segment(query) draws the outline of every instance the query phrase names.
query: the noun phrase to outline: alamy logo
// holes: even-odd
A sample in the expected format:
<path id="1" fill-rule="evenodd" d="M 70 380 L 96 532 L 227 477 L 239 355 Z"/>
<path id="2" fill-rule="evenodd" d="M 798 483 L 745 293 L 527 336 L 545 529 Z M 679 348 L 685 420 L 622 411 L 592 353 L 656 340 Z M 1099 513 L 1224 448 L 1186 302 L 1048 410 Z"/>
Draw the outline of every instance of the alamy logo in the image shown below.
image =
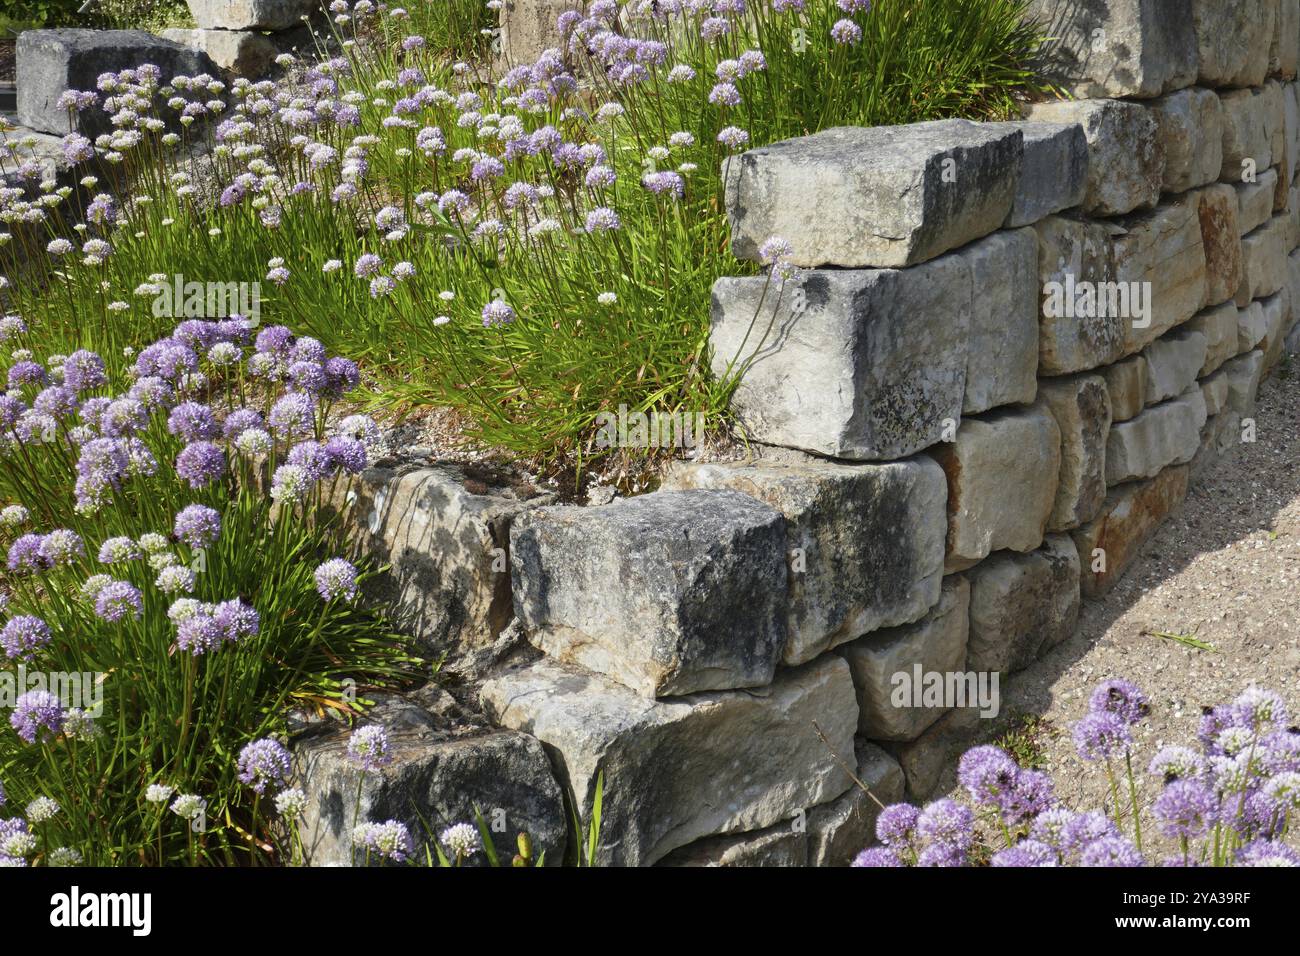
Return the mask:
<path id="1" fill-rule="evenodd" d="M 910 671 L 896 671 L 891 678 L 890 704 L 898 708 L 979 708 L 981 718 L 995 718 L 1000 710 L 1000 672 L 948 672 L 924 671 L 921 664 L 917 662 Z"/>
<path id="2" fill-rule="evenodd" d="M 151 932 L 151 893 L 82 893 L 75 884 L 68 893 L 55 893 L 51 898 L 50 926 L 58 928 L 98 927 L 130 928 L 135 937 L 149 936 Z"/>
<path id="3" fill-rule="evenodd" d="M 183 319 L 217 319 L 237 315 L 249 320 L 256 327 L 260 314 L 260 283 L 187 281 L 180 273 L 173 275 L 171 283 L 158 282 L 157 293 L 152 303 L 153 316 Z"/>
<path id="4" fill-rule="evenodd" d="M 1049 318 L 1116 318 L 1131 319 L 1133 328 L 1142 329 L 1151 325 L 1151 282 L 1077 282 L 1072 274 L 1067 274 L 1064 282 L 1051 281 L 1044 285 L 1043 314 Z"/>
<path id="5" fill-rule="evenodd" d="M 694 448 L 702 436 L 705 425 L 704 413 L 687 414 L 680 412 L 669 413 L 657 412 L 629 412 L 627 405 L 621 404 L 617 413 L 601 412 L 596 417 L 597 427 L 596 446 L 600 448 L 621 447 L 644 448 Z"/>
<path id="6" fill-rule="evenodd" d="M 16 705 L 17 699 L 27 692 L 46 691 L 59 699 L 65 709 L 80 708 L 89 719 L 97 719 L 102 716 L 104 697 L 102 675 L 94 672 L 52 672 L 28 671 L 25 665 L 19 664 L 16 671 L 0 671 L 0 709 L 13 709 Z"/>

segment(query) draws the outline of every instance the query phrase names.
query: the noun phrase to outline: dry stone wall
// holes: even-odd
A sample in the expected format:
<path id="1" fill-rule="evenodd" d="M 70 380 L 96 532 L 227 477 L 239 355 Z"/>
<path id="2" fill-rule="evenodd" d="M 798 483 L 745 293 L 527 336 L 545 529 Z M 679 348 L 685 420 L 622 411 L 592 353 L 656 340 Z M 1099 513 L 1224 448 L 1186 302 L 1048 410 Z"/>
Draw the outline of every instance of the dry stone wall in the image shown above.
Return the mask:
<path id="1" fill-rule="evenodd" d="M 772 234 L 790 241 L 799 273 L 783 283 L 763 275 L 720 279 L 713 288 L 711 341 L 716 372 L 746 362 L 733 407 L 756 450 L 747 462 L 678 464 L 658 492 L 587 509 L 492 490 L 494 519 L 475 533 L 505 563 L 458 579 L 466 606 L 490 606 L 508 579 L 516 618 L 539 655 L 489 671 L 480 700 L 494 725 L 539 739 L 578 811 L 589 813 L 600 777 L 607 783 L 600 862 L 633 865 L 843 864 L 870 839 L 877 802 L 925 798 L 983 711 L 922 695 L 926 675 L 1008 678 L 1073 634 L 1082 601 L 1108 592 L 1201 472 L 1240 441 L 1255 439 L 1254 400 L 1261 379 L 1298 346 L 1300 305 L 1300 0 L 1034 0 L 1055 41 L 1043 67 L 1076 99 L 1031 105 L 1019 123 L 936 122 L 883 129 L 834 129 L 740 154 L 722 170 L 736 256 L 753 259 Z M 461 520 L 429 508 L 413 541 L 448 539 Z M 441 635 L 485 647 L 499 632 L 439 626 Z M 452 574 L 452 551 L 432 557 L 437 575 Z"/>

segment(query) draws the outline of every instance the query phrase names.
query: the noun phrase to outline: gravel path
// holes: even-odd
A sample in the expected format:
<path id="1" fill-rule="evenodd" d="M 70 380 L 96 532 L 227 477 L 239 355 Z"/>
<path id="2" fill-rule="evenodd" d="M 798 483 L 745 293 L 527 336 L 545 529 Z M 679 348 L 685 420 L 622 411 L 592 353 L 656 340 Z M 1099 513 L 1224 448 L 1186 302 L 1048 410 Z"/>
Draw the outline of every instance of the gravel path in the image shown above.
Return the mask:
<path id="1" fill-rule="evenodd" d="M 1170 518 L 1149 543 L 1143 556 L 1104 600 L 1084 603 L 1079 632 L 1036 664 L 1002 683 L 1002 714 L 976 729 L 983 741 L 1024 725 L 1024 714 L 1041 715 L 1045 720 L 1034 737 L 1064 803 L 1075 808 L 1099 807 L 1106 790 L 1105 774 L 1076 757 L 1069 730 L 1086 711 L 1088 695 L 1100 681 L 1117 676 L 1134 681 L 1150 695 L 1153 714 L 1138 727 L 1136 768 L 1144 774 L 1151 754 L 1164 742 L 1196 745 L 1195 732 L 1203 708 L 1229 700 L 1253 683 L 1283 693 L 1295 721 L 1300 717 L 1300 384 L 1293 359 L 1290 370 L 1283 364 L 1261 387 L 1257 412 L 1257 443 L 1240 445 L 1199 480 L 1181 509 Z M 1214 651 L 1196 649 L 1150 632 L 1189 635 L 1212 646 Z M 1158 781 L 1148 777 L 1140 794 L 1145 802 L 1154 797 Z M 951 770 L 940 784 L 940 792 L 954 788 Z"/>

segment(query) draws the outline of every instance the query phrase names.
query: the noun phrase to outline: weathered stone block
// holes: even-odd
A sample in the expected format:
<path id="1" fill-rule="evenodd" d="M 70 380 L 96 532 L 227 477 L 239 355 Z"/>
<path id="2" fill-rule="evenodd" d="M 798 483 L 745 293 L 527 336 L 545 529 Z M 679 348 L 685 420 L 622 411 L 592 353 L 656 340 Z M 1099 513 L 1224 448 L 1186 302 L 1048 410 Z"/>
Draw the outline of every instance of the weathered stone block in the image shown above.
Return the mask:
<path id="1" fill-rule="evenodd" d="M 1039 24 L 1048 40 L 1040 54 L 1044 74 L 1076 96 L 1150 97 L 1194 83 L 1197 72 L 1197 40 L 1192 27 L 1191 0 L 1106 0 L 1081 5 L 1076 0 L 1029 0 L 1028 15 Z"/>
<path id="2" fill-rule="evenodd" d="M 1124 354 L 1126 318 L 1107 309 L 1097 308 L 1095 290 L 1114 287 L 1115 269 L 1111 235 L 1115 227 L 1108 224 L 1083 222 L 1052 216 L 1034 227 L 1039 239 L 1039 277 L 1043 293 L 1039 333 L 1039 374 L 1056 375 L 1087 370 L 1112 363 Z"/>
<path id="3" fill-rule="evenodd" d="M 1088 187 L 1081 208 L 1085 214 L 1103 216 L 1119 215 L 1157 205 L 1164 174 L 1165 156 L 1155 119 L 1147 108 L 1136 103 L 1106 99 L 1087 99 L 1074 101 L 1056 101 L 1030 105 L 1029 120 L 1059 123 L 1078 123 L 1083 127 L 1089 148 Z"/>
<path id="4" fill-rule="evenodd" d="M 506 627 L 513 615 L 507 555 L 510 523 L 521 513 L 553 499 L 524 484 L 511 482 L 488 471 L 449 465 L 425 468 L 373 468 L 366 471 L 341 506 L 350 529 L 388 570 L 374 583 L 371 596 L 388 607 L 396 624 L 426 642 L 435 645 L 487 646 Z"/>
<path id="5" fill-rule="evenodd" d="M 1224 121 L 1223 164 L 1220 174 L 1220 181 L 1235 183 L 1246 181 L 1251 175 L 1256 175 L 1273 165 L 1272 146 L 1275 104 L 1263 90 L 1241 89 L 1221 94 Z"/>
<path id="6" fill-rule="evenodd" d="M 280 31 L 299 25 L 303 19 L 319 8 L 319 4 L 313 0 L 186 0 L 196 24 L 200 29 Z"/>
<path id="7" fill-rule="evenodd" d="M 1043 404 L 1028 409 L 996 412 L 963 422 L 953 442 L 936 445 L 929 453 L 944 469 L 948 483 L 948 543 L 945 569 L 951 572 L 970 567 L 995 550 L 1030 551 L 1040 545 L 1056 499 L 1061 457 L 1061 435 L 1057 424 Z M 1008 501 L 1016 502 L 1016 508 L 1007 508 Z"/>
<path id="8" fill-rule="evenodd" d="M 1098 597 L 1109 591 L 1138 556 L 1151 536 L 1165 519 L 1185 499 L 1188 483 L 1188 469 L 1186 465 L 1167 468 L 1153 479 L 1125 484 L 1112 490 L 1100 515 L 1094 521 L 1072 533 L 1081 561 L 1081 588 L 1084 597 Z"/>
<path id="9" fill-rule="evenodd" d="M 952 767 L 961 752 L 974 742 L 975 730 L 981 720 L 981 710 L 974 706 L 952 709 L 938 720 L 914 741 L 903 743 L 890 743 L 886 747 L 898 760 L 906 781 L 906 796 L 909 801 L 920 804 L 932 798 L 944 772 Z"/>
<path id="10" fill-rule="evenodd" d="M 406 824 L 421 853 L 429 837 L 451 823 L 473 823 L 476 805 L 488 819 L 504 819 L 507 828 L 492 837 L 499 857 L 507 861 L 514 857 L 516 834 L 527 831 L 539 856 L 544 850 L 548 864 L 562 863 L 567 837 L 567 823 L 561 788 L 553 776 L 547 755 L 536 738 L 511 730 L 477 731 L 463 737 L 414 702 L 385 701 L 367 719 L 387 728 L 392 762 L 375 772 L 364 773 L 347 756 L 349 733 L 339 730 L 307 738 L 294 745 L 294 773 L 309 799 L 300 827 L 307 863 L 317 866 L 363 864 L 364 854 L 354 857 L 350 833 L 357 822 L 395 819 Z M 484 862 L 481 854 L 470 862 Z"/>
<path id="11" fill-rule="evenodd" d="M 1271 168 L 1259 174 L 1255 182 L 1239 182 L 1234 185 L 1238 200 L 1238 226 L 1243 236 L 1269 221 L 1272 215 L 1273 199 L 1278 187 L 1278 172 Z"/>
<path id="12" fill-rule="evenodd" d="M 598 776 L 603 774 L 606 786 L 597 862 L 606 865 L 648 865 L 701 837 L 762 829 L 790 819 L 796 812 L 833 800 L 847 790 L 852 782 L 831 753 L 851 754 L 857 717 L 856 697 L 847 664 L 830 654 L 803 667 L 783 672 L 770 686 L 741 692 L 717 692 L 659 701 L 646 699 L 617 683 L 547 660 L 509 670 L 485 683 L 481 696 L 487 713 L 496 723 L 537 736 L 547 747 L 583 819 L 589 819 Z"/>
<path id="13" fill-rule="evenodd" d="M 1200 445 L 1200 433 L 1207 416 L 1205 401 L 1197 386 L 1180 397 L 1148 408 L 1132 420 L 1111 426 L 1106 455 L 1107 484 L 1112 487 L 1136 478 L 1153 477 L 1169 466 L 1189 463 Z"/>
<path id="14" fill-rule="evenodd" d="M 846 793 L 832 802 L 814 808 L 806 815 L 809 838 L 809 864 L 815 866 L 847 866 L 858 853 L 875 840 L 875 822 L 882 804 L 886 806 L 904 799 L 905 780 L 898 762 L 881 748 L 859 738 L 856 742 L 857 776 L 867 791 L 855 783 Z"/>
<path id="15" fill-rule="evenodd" d="M 1258 302 L 1253 302 L 1238 311 L 1238 337 L 1237 350 L 1238 354 L 1245 354 L 1257 348 L 1267 335 L 1268 327 L 1262 304 Z"/>
<path id="16" fill-rule="evenodd" d="M 1206 357 L 1196 377 L 1204 377 L 1218 369 L 1224 361 L 1238 354 L 1238 309 L 1231 301 L 1206 310 L 1189 320 L 1184 329 L 1202 334 L 1206 340 Z"/>
<path id="17" fill-rule="evenodd" d="M 670 853 L 655 865 L 662 867 L 718 867 L 729 868 L 800 867 L 808 865 L 808 841 L 806 833 L 798 831 L 792 822 L 785 822 L 763 830 L 734 835 L 706 837 Z"/>
<path id="18" fill-rule="evenodd" d="M 711 341 L 715 374 L 725 375 L 732 361 L 750 362 L 734 394 L 731 407 L 750 436 L 762 442 L 796 448 L 827 456 L 859 460 L 886 460 L 909 456 L 940 439 L 946 428 L 960 419 L 964 398 L 974 286 L 969 266 L 963 255 L 955 254 L 906 270 L 813 270 L 788 284 L 775 308 L 764 278 L 721 278 L 713 286 Z"/>
<path id="19" fill-rule="evenodd" d="M 567 10 L 582 8 L 571 0 L 505 0 L 500 10 L 500 52 L 507 66 L 528 65 L 535 63 L 548 48 L 564 49 L 565 44 L 557 26 L 557 17 Z"/>
<path id="20" fill-rule="evenodd" d="M 1269 52 L 1268 74 L 1294 80 L 1297 74 L 1297 68 L 1300 63 L 1300 0 L 1279 0 L 1276 20 Z"/>
<path id="21" fill-rule="evenodd" d="M 1088 179 L 1088 143 L 1082 128 L 1078 123 L 1064 124 L 1026 121 L 1014 124 L 1024 135 L 1024 156 L 1022 170 L 1012 209 L 1004 225 L 1009 227 L 1030 226 L 1049 215 L 1080 205 L 1086 194 Z"/>
<path id="22" fill-rule="evenodd" d="M 1223 129 L 1222 106 L 1218 96 L 1211 90 L 1192 88 L 1169 94 L 1151 102 L 1150 106 L 1166 158 L 1162 188 L 1164 192 L 1177 193 L 1217 181 L 1222 167 Z"/>
<path id="23" fill-rule="evenodd" d="M 1207 413 L 1210 420 L 1215 419 L 1227 404 L 1229 392 L 1229 381 L 1226 372 L 1220 370 L 1208 376 L 1199 383 L 1206 403 Z"/>
<path id="24" fill-rule="evenodd" d="M 848 664 L 857 694 L 859 713 L 858 730 L 869 739 L 901 741 L 915 739 L 949 708 L 944 706 L 925 706 L 919 695 L 922 689 L 918 674 L 959 672 L 965 669 L 970 589 L 965 577 L 955 575 L 945 579 L 940 600 L 927 616 L 917 623 L 880 631 L 840 647 L 838 652 Z"/>
<path id="25" fill-rule="evenodd" d="M 771 234 L 785 237 L 794 247 L 793 263 L 800 266 L 897 267 L 922 263 L 1000 228 L 1012 208 L 1023 157 L 1023 136 L 1016 126 L 947 120 L 907 125 L 869 128 L 843 127 L 777 143 L 741 154 L 724 163 L 725 194 L 734 254 L 741 259 L 757 259 L 759 247 Z"/>
<path id="26" fill-rule="evenodd" d="M 216 66 L 237 76 L 252 78 L 260 77 L 269 72 L 280 49 L 274 40 L 256 31 L 206 29 L 167 29 L 160 34 L 167 39 L 201 51 L 209 56 Z"/>
<path id="27" fill-rule="evenodd" d="M 912 622 L 922 617 L 939 598 L 946 536 L 946 481 L 942 471 L 931 459 L 921 456 L 904 462 L 855 466 L 822 462 L 805 464 L 703 464 L 678 467 L 666 480 L 664 489 L 725 489 L 748 494 L 781 512 L 786 520 L 785 552 L 789 559 L 789 638 L 783 658 L 787 664 L 801 664 L 831 647 L 882 627 Z"/>
<path id="28" fill-rule="evenodd" d="M 19 34 L 16 48 L 17 72 L 22 78 L 17 95 L 17 114 L 19 123 L 40 132 L 63 135 L 74 129 L 92 138 L 112 129 L 108 114 L 97 106 L 75 114 L 75 121 L 70 121 L 68 111 L 57 105 L 60 96 L 68 89 L 95 91 L 97 78 L 103 73 L 152 64 L 160 68 L 164 83 L 179 74 L 216 73 L 215 64 L 201 52 L 141 30 L 97 30 L 70 28 L 50 30 L 26 30 Z"/>
<path id="29" fill-rule="evenodd" d="M 1282 357 L 1285 337 L 1291 328 L 1293 316 L 1293 305 L 1289 286 L 1284 286 L 1280 291 L 1261 301 L 1267 331 L 1259 346 L 1264 353 L 1263 373 L 1267 374 Z"/>
<path id="30" fill-rule="evenodd" d="M 1268 71 L 1270 43 L 1274 34 L 1278 10 L 1278 0 L 1192 0 L 1192 10 L 1198 49 L 1199 83 L 1209 86 L 1253 86 L 1262 83 Z"/>
<path id="31" fill-rule="evenodd" d="M 1236 296 L 1236 302 L 1239 307 L 1245 307 L 1253 300 L 1269 296 L 1281 289 L 1289 281 L 1289 272 L 1287 240 L 1289 225 L 1286 216 L 1275 216 L 1264 225 L 1241 239 L 1245 274 Z"/>
<path id="32" fill-rule="evenodd" d="M 1196 195 L 1177 199 L 1151 212 L 1122 220 L 1126 233 L 1115 238 L 1113 252 L 1117 279 L 1121 288 L 1142 289 L 1146 300 L 1140 314 L 1131 306 L 1125 313 L 1125 352 L 1131 354 L 1192 317 L 1206 304 L 1209 297 L 1206 249 L 1201 226 L 1201 201 Z M 1224 195 L 1224 206 L 1230 205 L 1230 197 Z"/>
<path id="33" fill-rule="evenodd" d="M 1180 395 L 1197 379 L 1200 369 L 1205 363 L 1208 352 L 1208 339 L 1203 333 L 1185 328 L 1180 328 L 1161 337 L 1146 347 L 1142 353 L 1147 363 L 1145 404 L 1152 405 Z M 1235 335 L 1235 316 L 1233 329 Z"/>
<path id="34" fill-rule="evenodd" d="M 1223 367 L 1229 381 L 1229 393 L 1226 405 L 1226 409 L 1236 413 L 1242 418 L 1252 418 L 1255 413 L 1257 393 L 1264 370 L 1264 351 L 1257 349 L 1226 362 Z"/>
<path id="35" fill-rule="evenodd" d="M 1145 405 L 1147 367 L 1144 358 L 1139 354 L 1098 370 L 1105 380 L 1110 400 L 1112 422 L 1127 421 L 1141 412 Z"/>
<path id="36" fill-rule="evenodd" d="M 1003 405 L 1033 403 L 1036 393 L 1039 346 L 1038 243 L 1033 229 L 1001 231 L 958 252 L 971 269 L 973 295 L 963 414 L 975 414 Z"/>
<path id="37" fill-rule="evenodd" d="M 1040 388 L 1041 399 L 1055 420 L 1062 438 L 1059 477 L 1055 502 L 1048 523 L 1048 530 L 1058 531 L 1075 527 L 1091 519 L 1100 507 L 1106 495 L 1105 468 L 1105 452 L 1111 420 L 1111 404 L 1106 381 L 1100 375 L 1081 375 L 1067 378 L 1046 380 Z"/>
<path id="38" fill-rule="evenodd" d="M 510 532 L 514 608 L 532 643 L 549 655 L 611 677 L 650 697 L 769 684 L 786 642 L 787 577 L 785 523 L 780 513 L 747 495 L 728 491 L 656 492 L 600 507 L 546 507 L 516 517 Z"/>
<path id="39" fill-rule="evenodd" d="M 970 624 L 966 664 L 968 671 L 1010 673 L 1025 668 L 1047 650 L 1074 634 L 1080 608 L 1080 568 L 1078 552 L 1069 535 L 1049 535 L 1040 549 L 1024 554 L 997 552 L 971 570 L 968 576 L 971 584 Z"/>
<path id="40" fill-rule="evenodd" d="M 1244 269 L 1240 239 L 1241 231 L 1238 218 L 1238 206 L 1236 194 L 1227 184 L 1218 184 L 1195 193 L 1206 269 L 1206 292 L 1203 306 L 1212 306 L 1231 300 L 1240 284 Z"/>

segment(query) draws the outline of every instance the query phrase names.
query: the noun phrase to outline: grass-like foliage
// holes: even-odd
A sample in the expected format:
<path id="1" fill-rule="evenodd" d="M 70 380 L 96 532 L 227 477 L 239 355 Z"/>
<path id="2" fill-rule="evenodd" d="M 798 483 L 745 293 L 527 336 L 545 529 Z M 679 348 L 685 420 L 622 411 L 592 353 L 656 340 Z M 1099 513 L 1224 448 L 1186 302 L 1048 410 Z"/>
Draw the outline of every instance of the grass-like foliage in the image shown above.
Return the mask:
<path id="1" fill-rule="evenodd" d="M 0 858 L 50 863 L 79 858 L 98 865 L 213 861 L 238 864 L 275 857 L 287 821 L 268 802 L 286 784 L 285 715 L 291 709 L 356 713 L 366 687 L 400 679 L 411 663 L 390 631 L 357 607 L 357 570 L 345 560 L 336 507 L 377 439 L 372 422 L 357 417 L 327 420 L 331 404 L 355 381 L 355 368 L 281 328 L 264 329 L 251 349 L 246 321 L 190 321 L 137 355 L 127 374 L 84 349 L 42 364 L 30 360 L 24 320 L 9 317 L 0 332 L 12 354 L 0 410 L 5 432 L 0 488 L 6 622 L 0 631 L 6 720 L 0 731 L 0 776 L 10 808 L 27 816 L 30 834 L 15 817 L 0 823 Z"/>
<path id="2" fill-rule="evenodd" d="M 29 282 L 16 291 L 21 309 L 43 308 L 61 343 L 114 347 L 162 329 L 134 290 L 154 272 L 201 281 L 263 282 L 262 314 L 355 355 L 377 374 L 369 395 L 378 405 L 448 405 L 463 412 L 473 437 L 548 462 L 572 463 L 595 451 L 596 416 L 618 409 L 704 415 L 711 428 L 723 423 L 730 385 L 709 375 L 708 334 L 709 287 L 718 276 L 758 268 L 731 259 L 718 172 L 725 157 L 752 146 L 837 125 L 898 123 L 951 116 L 994 118 L 1012 113 L 1016 95 L 1036 84 L 1026 67 L 1038 43 L 1018 0 L 721 0 L 711 3 L 596 2 L 562 18 L 565 47 L 494 77 L 482 57 L 491 11 L 475 0 L 415 4 L 401 16 L 363 2 L 331 5 L 331 54 L 294 65 L 282 83 L 141 82 L 141 76 L 91 92 L 114 116 L 119 131 L 104 140 L 113 186 L 134 197 L 110 239 L 113 252 L 88 270 L 65 256 L 51 291 Z M 179 141 L 211 141 L 218 203 L 192 170 L 170 166 L 165 155 Z M 65 226 L 49 216 L 9 245 L 41 260 L 46 241 Z M 285 259 L 277 279 L 267 282 L 267 261 Z"/>

